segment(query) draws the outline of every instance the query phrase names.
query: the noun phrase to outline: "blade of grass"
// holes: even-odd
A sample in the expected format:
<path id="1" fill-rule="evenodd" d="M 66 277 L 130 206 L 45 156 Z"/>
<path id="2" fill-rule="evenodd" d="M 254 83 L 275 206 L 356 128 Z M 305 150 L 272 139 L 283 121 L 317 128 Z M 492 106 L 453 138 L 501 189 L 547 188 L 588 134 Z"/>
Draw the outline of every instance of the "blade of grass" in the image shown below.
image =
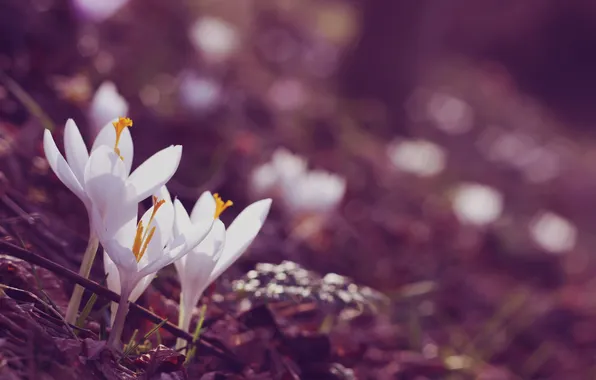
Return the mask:
<path id="1" fill-rule="evenodd" d="M 43 110 L 39 104 L 14 80 L 5 73 L 4 71 L 0 70 L 0 80 L 6 87 L 23 105 L 31 114 L 38 118 L 43 127 L 52 131 L 55 129 L 55 125 L 47 114 Z"/>
<path id="2" fill-rule="evenodd" d="M 319 333 L 324 334 L 329 334 L 331 331 L 335 323 L 336 317 L 334 314 L 330 314 L 326 315 L 318 329 Z"/>
<path id="3" fill-rule="evenodd" d="M 196 353 L 196 347 L 195 343 L 199 340 L 200 335 L 205 318 L 207 309 L 207 304 L 204 304 L 201 309 L 200 318 L 195 329 L 193 336 L 192 344 L 192 348 L 189 350 L 184 364 L 186 364 L 190 362 L 194 357 Z"/>
<path id="4" fill-rule="evenodd" d="M 167 323 L 168 319 L 163 319 L 162 322 L 157 325 L 151 330 L 144 335 L 138 342 L 134 343 L 134 345 L 126 347 L 128 348 L 123 352 L 123 357 L 126 357 L 132 352 L 143 342 L 147 340 L 164 325 Z"/>
<path id="5" fill-rule="evenodd" d="M 543 342 L 525 362 L 521 371 L 526 379 L 532 378 L 535 374 L 540 368 L 549 358 L 554 351 L 553 345 L 549 342 Z"/>
<path id="6" fill-rule="evenodd" d="M 132 348 L 138 346 L 138 344 L 136 344 L 136 337 L 138 333 L 138 329 L 135 329 L 129 341 L 124 347 L 123 356 L 126 356 L 134 349 Z"/>
<path id="7" fill-rule="evenodd" d="M 513 296 L 503 303 L 501 307 L 490 319 L 484 326 L 482 330 L 477 334 L 463 351 L 465 354 L 473 351 L 474 347 L 479 345 L 483 340 L 495 335 L 495 334 L 508 318 L 512 316 L 522 308 L 527 299 L 528 295 L 526 291 L 522 290 L 520 291 L 515 291 Z"/>
<path id="8" fill-rule="evenodd" d="M 82 327 L 85 321 L 88 317 L 90 313 L 98 298 L 97 294 L 93 293 L 90 297 L 77 319 L 76 318 L 75 326 L 80 327 Z"/>

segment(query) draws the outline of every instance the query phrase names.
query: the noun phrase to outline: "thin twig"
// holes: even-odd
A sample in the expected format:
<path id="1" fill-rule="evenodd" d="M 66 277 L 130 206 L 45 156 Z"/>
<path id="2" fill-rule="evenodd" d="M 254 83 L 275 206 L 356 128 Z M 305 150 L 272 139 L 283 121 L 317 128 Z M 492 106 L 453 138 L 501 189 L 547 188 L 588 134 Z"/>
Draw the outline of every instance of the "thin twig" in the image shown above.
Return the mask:
<path id="1" fill-rule="evenodd" d="M 0 284 L 0 288 L 5 291 L 7 290 L 10 291 L 27 295 L 29 297 L 33 300 L 43 305 L 47 310 L 51 310 L 58 319 L 63 322 L 66 328 L 71 334 L 75 339 L 79 340 L 77 336 L 71 326 L 67 324 L 63 317 L 58 310 L 58 308 L 53 307 L 52 304 L 47 303 L 36 295 L 28 291 L 21 289 L 12 287 L 4 284 Z"/>
<path id="2" fill-rule="evenodd" d="M 94 282 L 84 278 L 72 271 L 60 265 L 29 251 L 7 242 L 0 240 L 0 249 L 9 255 L 16 257 L 44 268 L 62 276 L 70 280 L 103 297 L 115 302 L 119 302 L 120 295 Z M 241 370 L 244 366 L 232 353 L 224 349 L 216 340 L 202 336 L 197 344 L 213 355 L 229 361 L 236 369 Z M 130 302 L 130 309 L 146 319 L 156 324 L 162 323 L 163 319 L 133 302 Z M 192 342 L 193 336 L 169 322 L 163 325 L 163 328 L 175 336 L 186 340 Z"/>

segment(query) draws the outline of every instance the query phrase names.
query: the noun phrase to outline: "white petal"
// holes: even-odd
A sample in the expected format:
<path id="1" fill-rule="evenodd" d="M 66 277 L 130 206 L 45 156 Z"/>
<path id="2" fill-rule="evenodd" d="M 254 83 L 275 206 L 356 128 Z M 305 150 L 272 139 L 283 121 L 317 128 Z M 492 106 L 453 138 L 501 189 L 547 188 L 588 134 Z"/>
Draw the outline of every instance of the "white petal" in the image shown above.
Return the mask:
<path id="1" fill-rule="evenodd" d="M 76 195 L 87 205 L 89 202 L 88 198 L 83 189 L 82 185 L 78 180 L 62 155 L 59 151 L 49 130 L 46 129 L 44 133 L 44 151 L 49 164 L 52 169 L 59 179 Z"/>
<path id="2" fill-rule="evenodd" d="M 213 218 L 200 223 L 192 224 L 191 227 L 183 231 L 180 235 L 176 236 L 170 244 L 166 248 L 162 256 L 158 260 L 151 262 L 141 269 L 140 274 L 145 275 L 156 272 L 160 269 L 174 262 L 182 257 L 197 246 L 207 235 L 211 229 L 214 221 Z"/>
<path id="3" fill-rule="evenodd" d="M 214 280 L 218 277 L 236 261 L 244 252 L 252 242 L 260 230 L 269 212 L 271 204 L 271 199 L 265 199 L 256 202 L 250 205 L 241 212 L 231 224 L 226 231 L 226 243 L 221 257 L 218 261 L 215 268 L 210 277 L 210 282 Z"/>
<path id="4" fill-rule="evenodd" d="M 163 255 L 164 248 L 170 239 L 172 233 L 174 221 L 174 209 L 165 204 L 159 208 L 155 214 L 153 221 L 149 224 L 150 217 L 153 213 L 154 207 L 153 205 L 143 216 L 141 220 L 147 234 L 155 227 L 155 231 L 151 239 L 147 244 L 147 248 L 143 258 L 147 258 L 147 263 L 144 262 L 139 264 L 145 265 L 158 259 Z"/>
<path id="5" fill-rule="evenodd" d="M 133 189 L 134 200 L 138 202 L 148 197 L 156 192 L 159 188 L 167 183 L 174 174 L 178 167 L 180 161 L 182 150 L 182 146 L 178 145 L 166 148 L 158 152 L 148 159 L 135 170 L 130 176 L 127 182 L 129 187 Z"/>
<path id="6" fill-rule="evenodd" d="M 180 201 L 177 199 L 174 201 L 175 219 L 173 231 L 174 233 L 174 237 L 181 235 L 184 231 L 188 230 L 192 225 L 191 221 L 186 210 Z"/>
<path id="7" fill-rule="evenodd" d="M 155 274 L 150 274 L 150 275 L 143 277 L 137 284 L 134 288 L 129 297 L 129 301 L 134 302 L 141 296 L 153 280 L 155 278 Z"/>
<path id="8" fill-rule="evenodd" d="M 104 271 L 107 276 L 106 280 L 108 287 L 108 289 L 120 295 L 120 280 L 117 267 L 113 260 L 110 257 L 104 249 L 103 261 L 104 263 Z"/>
<path id="9" fill-rule="evenodd" d="M 118 147 L 122 157 L 123 157 L 127 175 L 130 174 L 133 159 L 134 151 L 130 128 L 126 128 L 122 131 Z M 115 145 L 116 135 L 115 129 L 112 123 L 119 120 L 116 118 L 107 123 L 100 131 L 96 137 L 91 152 L 95 151 L 100 146 L 107 146 L 113 149 Z"/>
<path id="10" fill-rule="evenodd" d="M 186 259 L 185 266 L 183 269 L 185 281 L 181 283 L 182 287 L 182 291 L 190 291 L 195 288 L 199 289 L 208 286 L 210 275 L 216 264 L 225 246 L 226 232 L 224 224 L 219 220 L 215 220 L 212 229 L 202 242 L 184 257 Z"/>
<path id="11" fill-rule="evenodd" d="M 88 116 L 89 116 L 93 134 L 96 135 L 105 124 L 112 119 L 119 117 L 127 116 L 129 107 L 127 101 L 120 95 L 116 86 L 112 81 L 104 81 L 97 89 L 90 104 Z M 100 3 L 109 3 L 115 0 L 108 0 Z M 91 2 L 88 0 L 79 0 L 79 2 L 84 1 Z"/>
<path id="12" fill-rule="evenodd" d="M 64 144 L 66 156 L 66 159 L 74 174 L 80 183 L 84 183 L 84 168 L 89 158 L 89 154 L 84 141 L 78 128 L 74 121 L 72 119 L 68 119 L 65 126 L 64 137 Z"/>
<path id="13" fill-rule="evenodd" d="M 120 295 L 121 285 L 117 267 L 115 263 L 111 260 L 108 254 L 104 251 L 104 255 L 103 259 L 104 263 L 104 271 L 107 276 L 106 280 L 108 287 L 108 289 Z M 118 303 L 116 302 L 111 302 L 110 306 L 111 310 L 111 325 L 112 325 L 117 311 Z"/>
<path id="14" fill-rule="evenodd" d="M 126 273 L 131 276 L 132 276 L 138 272 L 138 267 L 136 259 L 130 248 L 122 246 L 116 239 L 111 239 L 106 241 L 101 242 L 105 252 L 114 263 L 120 272 L 118 273 Z"/>
<path id="15" fill-rule="evenodd" d="M 190 215 L 191 221 L 192 223 L 196 223 L 200 220 L 206 218 L 213 218 L 215 214 L 216 208 L 216 204 L 212 195 L 209 191 L 204 191 L 201 195 L 195 204 Z"/>
<path id="16" fill-rule="evenodd" d="M 163 199 L 167 201 L 165 202 L 168 202 L 173 205 L 171 196 L 166 186 L 164 184 L 159 190 L 159 191 L 154 194 L 153 195 L 160 199 Z"/>
<path id="17" fill-rule="evenodd" d="M 220 255 L 223 249 L 225 241 L 225 226 L 220 220 L 214 222 L 213 227 L 208 235 L 199 245 L 180 260 L 175 262 L 180 279 L 181 287 L 181 304 L 185 318 L 182 328 L 187 329 L 191 314 L 194 307 L 209 284 L 210 273 L 214 269 L 217 259 Z M 180 264 L 182 259 L 186 259 L 185 265 Z"/>
<path id="18" fill-rule="evenodd" d="M 183 234 L 181 232 L 188 230 L 192 225 L 191 221 L 188 214 L 182 203 L 177 199 L 174 200 L 175 219 L 173 231 L 173 239 Z M 183 281 L 183 277 L 186 273 L 182 270 L 184 269 L 187 257 L 185 255 L 174 262 L 180 278 L 181 283 Z"/>
<path id="19" fill-rule="evenodd" d="M 111 148 L 103 146 L 97 149 L 92 153 L 86 166 L 84 175 L 85 181 L 85 188 L 90 199 L 98 209 L 101 215 L 103 216 L 109 204 L 122 200 L 125 196 L 124 182 L 126 177 L 124 164 Z"/>

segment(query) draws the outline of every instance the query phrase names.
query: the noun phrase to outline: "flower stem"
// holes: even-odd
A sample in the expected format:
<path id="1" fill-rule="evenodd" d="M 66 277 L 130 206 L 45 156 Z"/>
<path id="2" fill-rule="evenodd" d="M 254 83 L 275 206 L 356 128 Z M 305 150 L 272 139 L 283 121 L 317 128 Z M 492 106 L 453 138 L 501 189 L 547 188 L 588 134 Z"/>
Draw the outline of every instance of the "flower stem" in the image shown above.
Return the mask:
<path id="1" fill-rule="evenodd" d="M 124 325 L 129 308 L 129 303 L 128 299 L 130 295 L 130 291 L 123 289 L 117 311 L 107 343 L 107 346 L 111 348 L 117 349 L 119 348 L 120 340 L 123 330 Z"/>
<path id="2" fill-rule="evenodd" d="M 98 238 L 92 229 L 88 243 L 79 272 L 80 277 L 88 278 L 99 244 Z M 77 316 L 82 297 L 84 291 L 83 287 L 77 284 L 74 289 L 67 308 L 65 319 L 67 323 L 74 324 Z"/>
<path id="3" fill-rule="evenodd" d="M 181 300 L 179 310 L 179 318 L 178 327 L 182 330 L 188 332 L 190 325 L 193 307 L 185 307 L 185 302 L 181 302 L 184 296 L 182 293 Z M 176 342 L 176 350 L 180 350 L 188 345 L 188 343 L 186 340 L 179 337 Z M 191 310 L 185 310 L 189 308 Z"/>

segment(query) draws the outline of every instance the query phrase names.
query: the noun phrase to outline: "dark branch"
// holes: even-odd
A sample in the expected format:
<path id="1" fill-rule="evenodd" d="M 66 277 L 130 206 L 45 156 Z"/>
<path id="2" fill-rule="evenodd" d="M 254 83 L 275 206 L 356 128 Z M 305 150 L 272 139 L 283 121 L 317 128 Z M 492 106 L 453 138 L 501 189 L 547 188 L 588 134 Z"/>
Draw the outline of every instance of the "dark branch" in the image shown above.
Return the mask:
<path id="1" fill-rule="evenodd" d="M 0 240 L 0 249 L 9 255 L 13 256 L 51 271 L 72 281 L 95 293 L 99 296 L 103 297 L 115 302 L 120 302 L 120 296 L 116 293 L 90 280 L 84 278 L 72 271 L 50 260 L 29 251 L 7 242 Z M 230 362 L 240 370 L 244 366 L 237 360 L 232 353 L 222 348 L 220 343 L 215 340 L 207 337 L 201 336 L 197 343 L 207 352 Z M 130 302 L 130 310 L 140 315 L 150 321 L 158 325 L 164 320 L 157 315 L 133 302 Z M 180 329 L 168 321 L 162 327 L 175 336 L 186 340 L 191 343 L 193 339 L 192 335 Z"/>

